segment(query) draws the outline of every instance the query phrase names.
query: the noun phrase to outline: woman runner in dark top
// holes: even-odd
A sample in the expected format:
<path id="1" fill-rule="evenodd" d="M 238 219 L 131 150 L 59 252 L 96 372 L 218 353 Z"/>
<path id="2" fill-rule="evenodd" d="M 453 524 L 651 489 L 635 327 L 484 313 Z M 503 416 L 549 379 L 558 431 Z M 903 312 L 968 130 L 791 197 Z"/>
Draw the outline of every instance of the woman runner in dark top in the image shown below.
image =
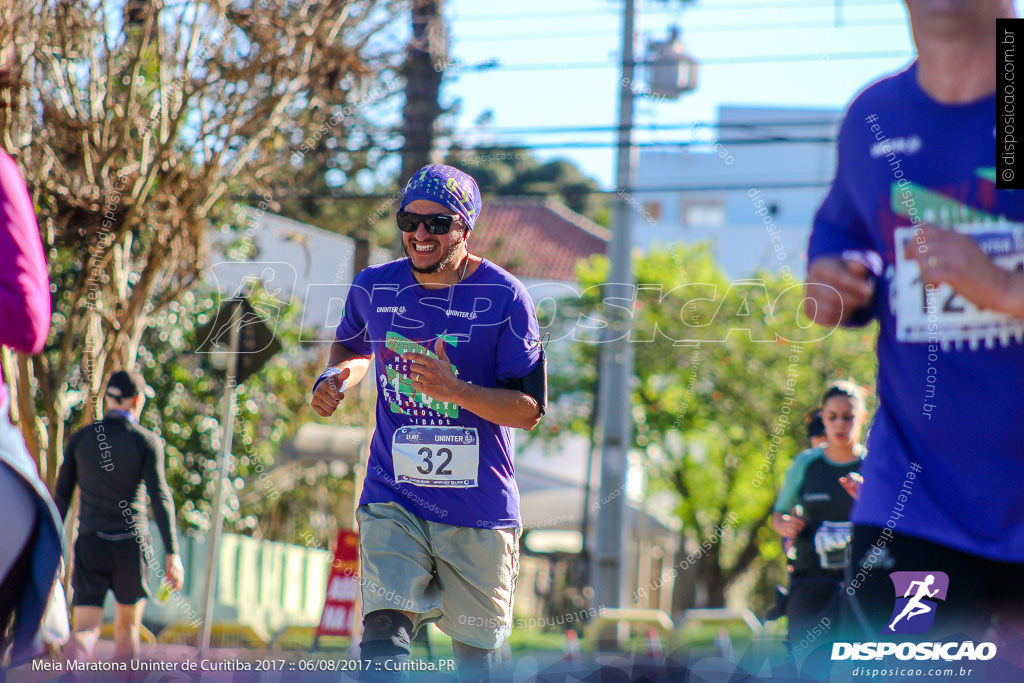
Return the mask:
<path id="1" fill-rule="evenodd" d="M 784 484 L 775 505 L 771 520 L 772 528 L 782 536 L 793 541 L 787 553 L 790 576 L 790 589 L 786 612 L 789 622 L 789 645 L 796 651 L 815 629 L 819 632 L 835 624 L 838 616 L 840 586 L 848 559 L 848 547 L 851 530 L 849 516 L 853 501 L 855 473 L 859 470 L 865 450 L 860 441 L 866 414 L 862 389 L 851 382 L 837 382 L 826 391 L 821 406 L 827 440 L 824 446 L 803 451 L 795 457 L 787 472 Z"/>

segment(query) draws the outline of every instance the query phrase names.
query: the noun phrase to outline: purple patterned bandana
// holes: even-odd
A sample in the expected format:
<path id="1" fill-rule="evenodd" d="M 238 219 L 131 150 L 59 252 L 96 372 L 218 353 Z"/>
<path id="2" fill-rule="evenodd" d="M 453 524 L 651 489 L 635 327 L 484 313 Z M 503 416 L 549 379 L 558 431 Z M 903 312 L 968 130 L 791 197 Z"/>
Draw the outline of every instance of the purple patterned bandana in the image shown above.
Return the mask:
<path id="1" fill-rule="evenodd" d="M 476 181 L 469 175 L 453 167 L 439 164 L 430 164 L 417 171 L 404 187 L 400 210 L 404 210 L 407 205 L 416 200 L 428 200 L 445 206 L 461 216 L 468 230 L 472 230 L 482 208 L 481 195 Z"/>

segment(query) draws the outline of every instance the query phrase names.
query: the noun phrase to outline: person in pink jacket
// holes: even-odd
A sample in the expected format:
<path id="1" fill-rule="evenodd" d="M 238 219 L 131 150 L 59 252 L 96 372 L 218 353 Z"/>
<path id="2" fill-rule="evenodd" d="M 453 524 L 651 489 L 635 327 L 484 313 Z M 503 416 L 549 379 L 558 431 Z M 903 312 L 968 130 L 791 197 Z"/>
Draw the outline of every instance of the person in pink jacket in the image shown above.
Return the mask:
<path id="1" fill-rule="evenodd" d="M 10 645 L 9 663 L 13 665 L 35 656 L 41 649 L 39 628 L 60 563 L 62 526 L 55 506 L 19 431 L 9 420 L 10 395 L 0 377 L 0 498 L 3 502 L 4 524 L 0 525 L 0 661 Z M 26 186 L 12 158 L 0 149 L 0 343 L 24 354 L 35 354 L 41 352 L 49 331 L 51 307 L 48 276 L 38 227 Z M 5 630 L 13 613 L 13 625 Z"/>

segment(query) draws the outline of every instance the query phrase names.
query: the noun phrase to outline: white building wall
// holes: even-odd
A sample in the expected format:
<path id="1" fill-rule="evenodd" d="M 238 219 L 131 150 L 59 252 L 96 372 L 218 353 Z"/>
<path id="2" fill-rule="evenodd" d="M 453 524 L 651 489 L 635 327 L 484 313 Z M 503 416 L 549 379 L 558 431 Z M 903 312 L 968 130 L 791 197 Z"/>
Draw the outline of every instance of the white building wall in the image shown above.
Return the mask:
<path id="1" fill-rule="evenodd" d="M 635 197 L 642 207 L 632 213 L 633 244 L 646 250 L 659 243 L 711 241 L 719 264 L 731 278 L 745 277 L 761 267 L 775 272 L 787 264 L 795 277 L 802 277 L 806 268 L 805 253 L 813 217 L 835 172 L 835 136 L 842 113 L 830 110 L 722 107 L 719 113 L 720 128 L 707 146 L 693 146 L 675 150 L 640 150 Z M 744 140 L 769 137 L 810 141 L 740 143 Z M 775 251 L 771 230 L 777 231 L 782 251 Z M 813 186 L 772 189 L 766 186 L 783 184 Z M 759 216 L 754 198 L 765 202 Z M 701 189 L 685 192 L 674 189 L 682 186 Z M 756 127 L 734 125 L 758 123 Z M 774 206 L 773 217 L 766 208 Z"/>
<path id="2" fill-rule="evenodd" d="M 331 338 L 340 318 L 345 298 L 354 275 L 355 240 L 286 218 L 244 207 L 247 218 L 246 229 L 238 233 L 214 234 L 214 255 L 206 274 L 208 279 L 227 298 L 246 288 L 246 281 L 260 280 L 269 293 L 283 302 L 293 297 L 303 308 L 301 319 L 308 338 L 313 336 Z M 223 244 L 251 239 L 252 247 L 246 260 L 238 261 L 223 257 Z"/>

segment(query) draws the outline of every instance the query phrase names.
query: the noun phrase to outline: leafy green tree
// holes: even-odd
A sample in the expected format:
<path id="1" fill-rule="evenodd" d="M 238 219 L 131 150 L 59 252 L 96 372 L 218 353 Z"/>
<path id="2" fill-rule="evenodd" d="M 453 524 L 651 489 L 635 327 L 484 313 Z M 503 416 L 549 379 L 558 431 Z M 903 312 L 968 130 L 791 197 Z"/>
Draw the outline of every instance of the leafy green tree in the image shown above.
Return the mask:
<path id="1" fill-rule="evenodd" d="M 635 420 L 634 447 L 644 454 L 649 492 L 668 491 L 676 496 L 675 512 L 682 522 L 680 563 L 694 553 L 677 583 L 677 607 L 725 605 L 726 592 L 755 567 L 762 566 L 781 580 L 780 538 L 765 524 L 791 458 L 806 447 L 804 416 L 820 399 L 829 380 L 850 377 L 863 384 L 874 380 L 873 330 L 829 330 L 810 326 L 799 309 L 803 284 L 763 272 L 758 279 L 730 282 L 716 267 L 708 247 L 677 247 L 655 250 L 634 260 L 639 290 L 633 305 L 631 341 L 635 344 L 635 375 L 631 400 Z M 562 344 L 570 354 L 571 370 L 558 372 L 551 382 L 565 393 L 547 429 L 585 430 L 588 420 L 579 407 L 592 405 L 598 355 L 597 332 L 579 332 L 586 326 L 595 331 L 606 317 L 600 287 L 610 269 L 606 257 L 595 257 L 579 268 L 584 296 L 547 322 L 556 330 L 583 315 L 575 333 L 582 343 Z M 721 542 L 702 545 L 725 527 Z M 754 596 L 756 605 L 763 604 L 763 596 Z"/>

